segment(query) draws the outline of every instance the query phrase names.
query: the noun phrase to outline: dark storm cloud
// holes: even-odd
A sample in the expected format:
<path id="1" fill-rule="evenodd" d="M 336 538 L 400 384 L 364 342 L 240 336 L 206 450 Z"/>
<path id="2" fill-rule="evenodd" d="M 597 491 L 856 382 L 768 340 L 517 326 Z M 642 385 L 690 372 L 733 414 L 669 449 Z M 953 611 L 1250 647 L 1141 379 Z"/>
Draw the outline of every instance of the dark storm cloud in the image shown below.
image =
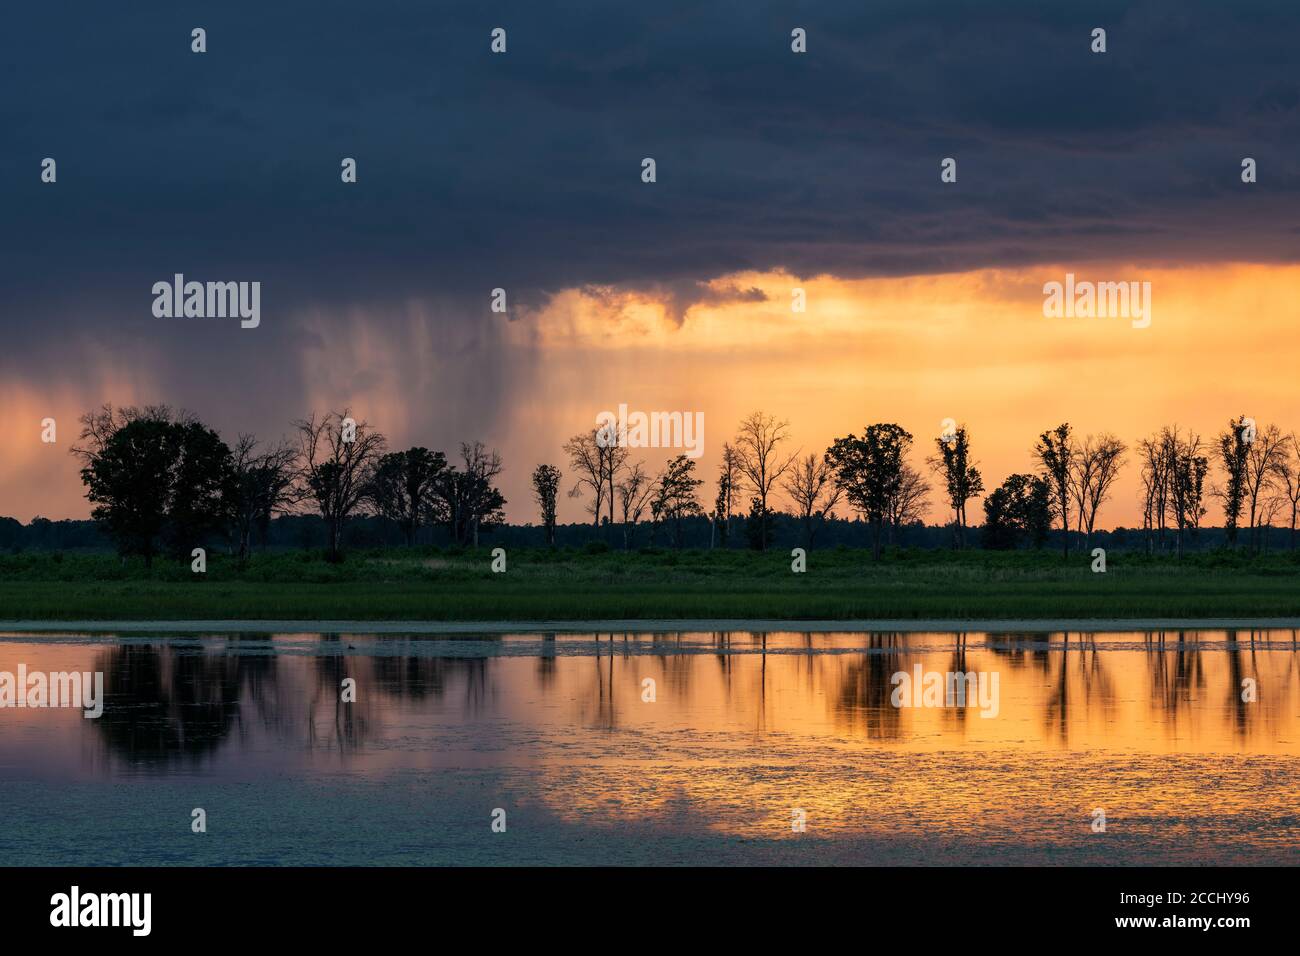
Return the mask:
<path id="1" fill-rule="evenodd" d="M 1167 261 L 1297 259 L 1300 88 L 1295 61 L 1300 9 L 1293 3 L 822 3 L 811 3 L 437 3 L 24 4 L 7 9 L 0 34 L 0 192 L 4 221 L 0 308 L 10 375 L 70 360 L 67 346 L 149 362 L 180 393 L 251 383 L 287 402 L 304 389 L 291 356 L 357 309 L 393 323 L 411 301 L 437 301 L 418 319 L 436 342 L 490 359 L 499 345 L 484 325 L 489 289 L 506 286 L 515 304 L 541 304 L 546 293 L 577 285 L 616 285 L 664 294 L 676 312 L 722 293 L 699 284 L 731 270 L 785 268 L 797 274 L 882 275 L 1120 257 Z M 177 272 L 199 279 L 261 280 L 265 321 L 257 333 L 161 325 L 148 313 L 150 285 Z M 522 371 L 487 361 L 473 378 L 485 397 Z M 1260 184 L 1243 188 L 1237 173 L 1243 155 L 1260 161 Z M 58 186 L 38 183 L 42 157 L 59 160 Z M 360 183 L 339 183 L 341 157 L 357 157 Z M 939 159 L 958 158 L 959 183 L 939 183 Z M 489 30 L 508 29 L 509 53 L 489 53 Z M 809 54 L 790 53 L 790 29 L 808 29 Z M 1109 53 L 1089 52 L 1092 27 L 1108 29 Z M 189 31 L 207 28 L 209 53 L 190 53 Z M 642 157 L 657 159 L 658 183 L 640 183 Z M 313 308 L 326 314 L 315 326 L 286 318 Z M 357 388 L 382 373 L 358 368 Z"/>

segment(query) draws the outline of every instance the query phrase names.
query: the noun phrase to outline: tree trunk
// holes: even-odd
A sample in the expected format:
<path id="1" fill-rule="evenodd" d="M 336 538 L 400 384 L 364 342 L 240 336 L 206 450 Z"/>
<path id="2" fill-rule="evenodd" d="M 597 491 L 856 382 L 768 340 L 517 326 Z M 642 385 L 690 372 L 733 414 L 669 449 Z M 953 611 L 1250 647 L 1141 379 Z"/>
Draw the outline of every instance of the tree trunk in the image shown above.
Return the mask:
<path id="1" fill-rule="evenodd" d="M 1068 515 L 1064 502 L 1062 508 L 1063 553 L 1063 557 L 1068 560 L 1069 546 L 1069 538 Z"/>
<path id="2" fill-rule="evenodd" d="M 611 534 L 614 527 L 615 517 L 614 518 L 615 496 L 614 473 L 612 466 L 608 476 L 608 490 L 609 504 L 608 513 L 609 529 Z"/>

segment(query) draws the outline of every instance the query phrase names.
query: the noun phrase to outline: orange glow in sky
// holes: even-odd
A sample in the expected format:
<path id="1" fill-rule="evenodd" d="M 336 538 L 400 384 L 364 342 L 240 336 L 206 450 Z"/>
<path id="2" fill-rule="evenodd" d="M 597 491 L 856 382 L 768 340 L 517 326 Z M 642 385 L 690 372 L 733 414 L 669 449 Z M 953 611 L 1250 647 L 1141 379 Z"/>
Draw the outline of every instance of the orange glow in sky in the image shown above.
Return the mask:
<path id="1" fill-rule="evenodd" d="M 1111 431 L 1130 445 L 1165 424 L 1179 423 L 1211 439 L 1236 414 L 1300 431 L 1300 395 L 1295 387 L 1300 266 L 1236 265 L 1153 267 L 1121 262 L 880 279 L 798 278 L 778 272 L 718 276 L 680 317 L 656 295 L 613 288 L 561 290 L 541 307 L 483 319 L 500 324 L 502 356 L 520 370 L 490 434 L 472 435 L 501 450 L 506 466 L 500 481 L 512 522 L 536 521 L 527 477 L 539 462 L 567 468 L 560 445 L 607 410 L 704 412 L 703 501 L 711 503 L 719 450 L 742 416 L 759 408 L 791 422 L 790 451 L 822 452 L 833 439 L 872 422 L 897 421 L 917 437 L 912 463 L 921 468 L 945 417 L 966 424 L 988 489 L 1015 471 L 1032 471 L 1030 449 L 1038 432 L 1067 420 L 1079 435 Z M 416 311 L 399 321 L 360 314 L 348 320 L 349 336 L 286 357 L 315 385 L 299 409 L 265 409 L 266 422 L 224 423 L 209 408 L 192 409 L 233 440 L 240 429 L 275 438 L 308 408 L 352 406 L 387 434 L 394 449 L 421 443 L 443 448 L 413 421 L 412 404 L 439 386 L 439 356 Z M 77 439 L 77 416 L 98 404 L 168 401 L 154 386 L 148 368 L 90 367 L 80 364 L 61 381 L 8 383 L 0 425 L 0 513 L 20 518 L 88 516 L 76 460 L 66 450 Z M 1080 280 L 1151 282 L 1151 325 L 1136 330 L 1126 318 L 1045 318 L 1043 283 L 1062 280 L 1069 271 Z M 1098 521 L 1102 527 L 1138 524 L 1138 470 L 1132 455 Z M 462 395 L 440 396 L 434 413 L 451 420 L 464 412 Z M 561 521 L 583 520 L 583 502 L 561 497 Z M 40 444 L 40 420 L 57 417 L 59 442 Z M 669 454 L 650 448 L 640 454 L 656 470 Z M 806 311 L 792 311 L 794 288 L 805 290 Z M 930 520 L 946 515 L 936 487 Z M 364 378 L 346 374 L 359 363 L 377 372 Z M 971 521 L 983 520 L 978 502 L 970 503 Z M 1207 524 L 1222 520 L 1212 501 Z M 295 319 L 311 329 L 311 315 Z"/>

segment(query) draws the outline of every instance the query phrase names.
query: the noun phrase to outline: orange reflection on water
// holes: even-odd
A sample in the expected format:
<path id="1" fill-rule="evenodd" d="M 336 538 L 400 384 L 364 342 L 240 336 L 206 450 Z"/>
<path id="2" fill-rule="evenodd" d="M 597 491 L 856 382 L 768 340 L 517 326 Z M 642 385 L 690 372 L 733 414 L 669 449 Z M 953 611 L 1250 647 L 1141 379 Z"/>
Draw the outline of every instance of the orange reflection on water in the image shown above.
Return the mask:
<path id="1" fill-rule="evenodd" d="M 967 854 L 972 862 L 1005 860 L 1033 849 L 1098 863 L 1127 845 L 1149 861 L 1274 861 L 1292 858 L 1300 838 L 1300 651 L 1293 632 L 1184 632 L 1107 634 L 847 634 L 752 633 L 512 635 L 466 640 L 382 636 L 248 635 L 187 641 L 57 643 L 12 637 L 0 642 L 0 669 L 105 670 L 109 701 L 98 722 L 67 711 L 1 711 L 0 763 L 20 771 L 84 776 L 201 774 L 229 780 L 279 774 L 429 774 L 431 783 L 459 782 L 543 813 L 559 825 L 586 828 L 652 827 L 659 834 L 713 833 L 744 839 L 823 841 L 827 855 L 867 842 L 873 862 L 943 861 L 945 854 Z M 997 680 L 996 705 L 894 707 L 895 675 L 970 672 Z M 1106 811 L 1109 839 L 1097 840 L 1088 825 L 1098 807 Z M 339 700 L 344 678 L 356 680 L 356 704 Z M 794 810 L 807 813 L 807 834 L 791 830 Z"/>

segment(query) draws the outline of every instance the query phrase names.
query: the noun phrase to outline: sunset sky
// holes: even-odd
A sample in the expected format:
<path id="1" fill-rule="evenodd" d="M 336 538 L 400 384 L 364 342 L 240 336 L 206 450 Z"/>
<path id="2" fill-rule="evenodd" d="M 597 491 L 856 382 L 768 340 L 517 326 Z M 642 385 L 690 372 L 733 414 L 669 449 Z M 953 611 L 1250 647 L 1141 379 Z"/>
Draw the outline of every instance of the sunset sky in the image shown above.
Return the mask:
<path id="1" fill-rule="evenodd" d="M 325 4 L 309 19 L 256 4 L 114 8 L 91 22 L 51 4 L 6 12 L 0 36 L 0 206 L 5 224 L 0 270 L 0 515 L 88 516 L 71 445 L 80 413 L 98 405 L 164 402 L 190 409 L 233 441 L 240 431 L 277 439 L 297 416 L 349 406 L 401 448 L 480 439 L 502 451 L 509 519 L 536 520 L 527 475 L 542 461 L 568 468 L 559 446 L 605 410 L 703 411 L 708 502 L 720 446 L 746 413 L 759 408 L 791 421 L 791 451 L 821 452 L 834 437 L 892 420 L 916 434 L 918 467 L 946 417 L 968 425 L 987 487 L 1029 468 L 1036 434 L 1067 419 L 1080 434 L 1109 430 L 1129 443 L 1175 421 L 1211 437 L 1238 413 L 1300 431 L 1296 328 L 1300 320 L 1300 75 L 1293 63 L 1300 11 L 1294 4 L 748 3 L 567 4 L 560 14 L 522 3 L 454 7 L 415 23 L 406 4 Z M 261 281 L 261 326 L 243 330 L 236 319 L 155 319 L 150 288 L 178 272 L 195 281 Z M 1151 282 L 1151 321 L 1043 317 L 1043 283 L 1078 280 Z M 1131 461 L 1100 524 L 1137 523 L 1137 465 Z M 40 443 L 42 418 L 58 420 L 58 443 Z M 193 27 L 207 29 L 208 53 L 189 52 Z M 490 30 L 508 30 L 507 53 L 489 52 Z M 358 183 L 340 182 L 342 158 L 357 158 Z M 581 518 L 583 502 L 561 499 L 561 521 Z M 808 53 L 790 52 L 792 28 L 807 29 Z M 488 309 L 495 287 L 507 289 L 508 315 Z M 940 182 L 942 158 L 957 158 L 957 183 Z M 57 183 L 40 182 L 42 158 L 58 160 Z M 1090 52 L 1092 28 L 1107 29 L 1107 53 Z M 1242 158 L 1257 160 L 1258 183 L 1241 182 Z M 641 182 L 642 158 L 656 159 L 657 183 Z M 791 289 L 806 290 L 807 311 L 791 311 Z"/>

